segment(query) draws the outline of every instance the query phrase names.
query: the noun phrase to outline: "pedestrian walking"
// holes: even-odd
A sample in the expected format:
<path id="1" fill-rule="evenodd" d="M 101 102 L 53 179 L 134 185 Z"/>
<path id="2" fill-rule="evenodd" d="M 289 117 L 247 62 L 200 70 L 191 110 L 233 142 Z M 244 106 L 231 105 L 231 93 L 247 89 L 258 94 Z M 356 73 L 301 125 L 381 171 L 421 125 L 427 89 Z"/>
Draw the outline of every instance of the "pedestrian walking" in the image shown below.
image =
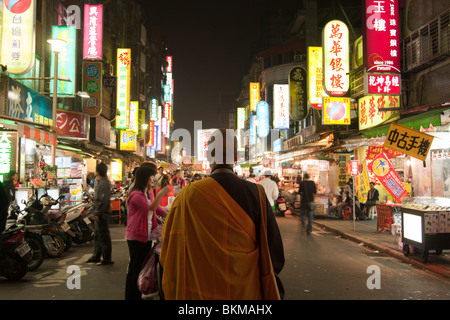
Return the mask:
<path id="1" fill-rule="evenodd" d="M 138 288 L 137 281 L 144 261 L 151 248 L 151 243 L 150 238 L 153 227 L 153 219 L 154 213 L 157 209 L 163 196 L 167 194 L 169 188 L 165 187 L 159 192 L 154 200 L 150 199 L 149 195 L 153 193 L 151 189 L 156 170 L 148 166 L 142 166 L 137 169 L 135 183 L 133 188 L 127 200 L 128 208 L 128 220 L 127 224 L 126 237 L 130 255 L 128 269 L 126 280 L 125 297 L 126 300 L 141 300 L 141 293 Z"/>
<path id="2" fill-rule="evenodd" d="M 108 265 L 113 264 L 111 257 L 112 249 L 111 238 L 108 224 L 110 219 L 111 211 L 110 199 L 111 197 L 111 185 L 106 175 L 107 173 L 107 166 L 103 163 L 99 163 L 96 167 L 96 174 L 94 190 L 94 202 L 93 207 L 95 218 L 94 252 L 88 262 L 93 262 L 98 264 L 96 265 Z"/>
<path id="3" fill-rule="evenodd" d="M 314 181 L 310 180 L 309 174 L 305 172 L 303 175 L 303 180 L 300 184 L 299 188 L 299 192 L 301 196 L 301 201 L 300 205 L 301 209 L 301 220 L 303 225 L 305 225 L 305 219 L 308 218 L 308 224 L 306 230 L 307 235 L 310 235 L 312 231 L 314 215 L 315 205 L 314 200 L 314 196 L 316 193 L 316 186 Z"/>
<path id="4" fill-rule="evenodd" d="M 162 287 L 167 300 L 179 299 L 221 299 L 232 300 L 281 299 L 285 292 L 278 276 L 284 265 L 284 256 L 282 240 L 275 218 L 262 186 L 242 180 L 233 173 L 233 164 L 237 159 L 237 140 L 233 133 L 228 133 L 224 130 L 217 130 L 210 136 L 208 155 L 211 168 L 210 177 L 190 184 L 183 188 L 175 199 L 164 223 L 160 261 L 163 268 Z M 218 141 L 223 142 L 220 147 Z"/>
<path id="5" fill-rule="evenodd" d="M 257 183 L 263 186 L 267 197 L 272 208 L 273 209 L 274 208 L 274 204 L 277 199 L 279 195 L 279 192 L 278 187 L 276 182 L 271 179 L 272 174 L 270 170 L 265 170 L 263 179 L 258 182 Z"/>
<path id="6" fill-rule="evenodd" d="M 166 207 L 168 204 L 168 198 L 172 196 L 173 198 L 174 194 L 174 187 L 170 185 L 170 176 L 168 175 L 164 175 L 161 180 L 161 184 L 160 186 L 156 188 L 156 195 L 165 187 L 167 186 L 168 190 L 168 193 L 164 196 L 162 198 L 160 204 L 161 207 Z"/>

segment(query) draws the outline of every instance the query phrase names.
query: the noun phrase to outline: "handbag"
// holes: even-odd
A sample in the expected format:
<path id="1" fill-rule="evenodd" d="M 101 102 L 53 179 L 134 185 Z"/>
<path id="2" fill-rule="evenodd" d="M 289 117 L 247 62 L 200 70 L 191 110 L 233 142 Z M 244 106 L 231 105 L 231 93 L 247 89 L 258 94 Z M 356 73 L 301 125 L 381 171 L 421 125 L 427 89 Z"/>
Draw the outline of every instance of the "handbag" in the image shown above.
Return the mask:
<path id="1" fill-rule="evenodd" d="M 154 293 L 158 290 L 156 274 L 156 269 L 155 252 L 153 247 L 148 254 L 143 264 L 143 266 L 139 274 L 137 282 L 138 288 L 141 293 L 146 295 Z"/>

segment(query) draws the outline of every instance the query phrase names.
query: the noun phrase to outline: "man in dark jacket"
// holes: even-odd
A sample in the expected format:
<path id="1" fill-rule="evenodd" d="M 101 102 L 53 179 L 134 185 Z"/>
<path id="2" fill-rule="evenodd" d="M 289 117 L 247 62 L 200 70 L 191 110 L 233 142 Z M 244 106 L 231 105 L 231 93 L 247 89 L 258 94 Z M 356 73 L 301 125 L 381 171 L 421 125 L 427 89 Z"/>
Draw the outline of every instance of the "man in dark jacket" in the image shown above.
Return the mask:
<path id="1" fill-rule="evenodd" d="M 309 179 L 309 175 L 305 172 L 303 176 L 303 181 L 300 183 L 299 192 L 301 196 L 301 219 L 303 226 L 305 223 L 305 219 L 307 215 L 308 221 L 307 229 L 306 231 L 307 235 L 310 235 L 312 231 L 313 222 L 315 206 L 314 201 L 314 196 L 316 193 L 316 187 L 315 182 Z"/>
<path id="2" fill-rule="evenodd" d="M 94 191 L 94 210 L 96 222 L 95 223 L 95 236 L 94 238 L 95 242 L 93 256 L 87 261 L 97 263 L 97 265 L 106 265 L 113 264 L 111 257 L 111 253 L 112 249 L 111 240 L 108 224 L 111 212 L 110 202 L 111 192 L 110 182 L 106 176 L 107 170 L 107 166 L 103 163 L 99 163 L 96 168 L 96 175 Z M 102 256 L 104 258 L 100 260 Z"/>

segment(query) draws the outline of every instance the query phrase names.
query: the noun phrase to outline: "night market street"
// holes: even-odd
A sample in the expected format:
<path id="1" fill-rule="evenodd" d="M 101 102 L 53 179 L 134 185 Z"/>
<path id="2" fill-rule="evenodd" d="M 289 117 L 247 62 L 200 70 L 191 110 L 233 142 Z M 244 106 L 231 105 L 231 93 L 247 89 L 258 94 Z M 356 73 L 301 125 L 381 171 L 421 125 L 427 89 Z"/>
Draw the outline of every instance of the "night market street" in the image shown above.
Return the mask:
<path id="1" fill-rule="evenodd" d="M 311 236 L 307 236 L 298 217 L 294 216 L 277 217 L 284 244 L 286 263 L 280 275 L 285 288 L 285 300 L 450 300 L 450 283 L 448 277 L 422 269 L 393 257 L 370 249 L 354 241 L 347 240 L 330 231 L 315 227 Z M 128 260 L 128 248 L 124 238 L 125 226 L 111 225 L 111 231 L 113 246 L 113 259 L 115 263 L 109 266 L 100 266 L 85 263 L 92 253 L 93 243 L 73 247 L 60 258 L 46 260 L 36 271 L 28 272 L 24 278 L 17 282 L 12 282 L 0 277 L 0 300 L 123 300 L 125 280 Z M 68 290 L 67 283 L 71 273 L 67 273 L 68 266 L 79 266 L 81 273 L 80 289 Z M 367 270 L 372 266 L 378 266 L 380 273 L 380 288 L 368 289 L 367 281 L 373 273 Z M 351 220 L 333 222 L 352 225 Z M 327 220 L 318 218 L 317 223 L 323 225 Z M 430 255 L 430 265 L 437 261 Z"/>

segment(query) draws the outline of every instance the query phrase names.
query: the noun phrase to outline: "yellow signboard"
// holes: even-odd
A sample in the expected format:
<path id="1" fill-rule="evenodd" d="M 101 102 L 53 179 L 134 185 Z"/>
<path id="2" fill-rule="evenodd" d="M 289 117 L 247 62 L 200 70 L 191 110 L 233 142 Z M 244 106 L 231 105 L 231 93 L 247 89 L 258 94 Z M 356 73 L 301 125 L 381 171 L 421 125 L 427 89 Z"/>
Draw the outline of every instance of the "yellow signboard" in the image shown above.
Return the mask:
<path id="1" fill-rule="evenodd" d="M 400 110 L 400 97 L 398 96 L 368 95 L 358 100 L 358 114 L 359 130 L 363 130 L 397 119 L 399 113 L 394 109 L 397 108 Z M 393 111 L 380 111 L 380 109 L 390 109 Z"/>
<path id="2" fill-rule="evenodd" d="M 327 125 L 350 125 L 350 98 L 330 97 L 323 98 L 322 119 L 322 124 Z"/>
<path id="3" fill-rule="evenodd" d="M 390 128 L 385 140 L 384 147 L 399 151 L 403 153 L 424 161 L 426 160 L 427 156 L 434 138 L 433 136 L 414 130 L 396 123 L 391 123 Z"/>
<path id="4" fill-rule="evenodd" d="M 308 47 L 308 72 L 309 84 L 308 88 L 309 96 L 309 101 L 312 107 L 318 109 L 322 109 L 322 98 L 327 96 L 323 89 L 323 74 L 322 51 L 322 47 Z"/>
<path id="5" fill-rule="evenodd" d="M 111 163 L 111 179 L 114 181 L 122 181 L 122 169 L 123 165 L 122 160 L 118 159 L 113 159 L 113 160 Z"/>
<path id="6" fill-rule="evenodd" d="M 3 8 L 3 16 L 1 30 L 1 56 L 0 63 L 8 67 L 8 72 L 18 75 L 25 74 L 31 70 L 34 64 L 35 58 L 35 15 L 36 1 L 30 0 L 28 1 L 1 1 Z"/>
<path id="7" fill-rule="evenodd" d="M 256 106 L 257 104 L 260 100 L 260 84 L 258 83 L 251 82 L 250 85 L 250 111 L 256 111 Z"/>
<path id="8" fill-rule="evenodd" d="M 123 151 L 136 151 L 137 145 L 137 140 L 136 142 L 137 137 L 136 133 L 132 131 L 128 130 L 120 130 L 120 135 L 119 139 L 120 143 L 119 149 Z"/>

